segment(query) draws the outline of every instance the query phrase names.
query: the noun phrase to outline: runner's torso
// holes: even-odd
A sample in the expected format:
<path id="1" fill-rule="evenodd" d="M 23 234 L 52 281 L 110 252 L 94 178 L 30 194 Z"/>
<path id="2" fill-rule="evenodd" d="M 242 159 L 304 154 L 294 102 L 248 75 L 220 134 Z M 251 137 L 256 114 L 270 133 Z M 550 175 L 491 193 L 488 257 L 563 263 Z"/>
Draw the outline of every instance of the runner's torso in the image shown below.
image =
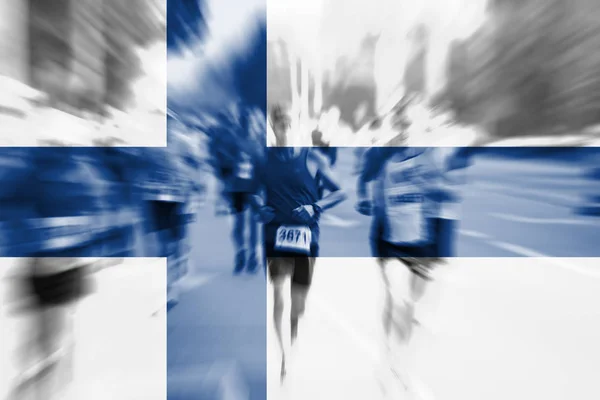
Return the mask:
<path id="1" fill-rule="evenodd" d="M 399 245 L 409 245 L 414 246 L 425 245 L 431 241 L 430 228 L 430 219 L 433 215 L 435 204 L 428 199 L 427 188 L 423 184 L 423 180 L 432 166 L 429 152 L 426 150 L 406 149 L 393 152 L 384 165 L 378 180 L 376 181 L 375 202 L 377 216 L 386 228 L 383 239 L 388 242 Z"/>
<path id="2" fill-rule="evenodd" d="M 265 226 L 265 241 L 272 241 L 279 226 L 286 225 L 302 225 L 293 215 L 293 210 L 301 206 L 313 204 L 319 200 L 319 195 L 316 177 L 310 171 L 308 165 L 308 149 L 302 149 L 298 156 L 288 159 L 281 159 L 280 154 L 290 150 L 286 148 L 270 148 L 267 157 L 267 162 L 263 169 L 261 176 L 265 188 L 266 200 L 266 205 L 273 208 L 275 213 L 275 219 Z M 312 243 L 318 243 L 318 222 L 314 221 L 309 227 L 312 233 Z"/>
<path id="3" fill-rule="evenodd" d="M 224 147 L 216 149 L 217 162 L 220 169 L 220 174 L 226 186 L 227 192 L 253 192 L 256 188 L 254 165 L 254 160 L 250 151 L 245 151 L 244 146 L 248 144 L 234 138 L 228 140 Z"/>
<path id="4" fill-rule="evenodd" d="M 233 170 L 230 183 L 232 192 L 253 192 L 255 189 L 254 161 L 250 155 L 244 151 L 240 151 Z"/>
<path id="5" fill-rule="evenodd" d="M 267 163 L 264 169 L 262 176 L 266 194 L 266 204 L 275 210 L 275 218 L 273 222 L 278 224 L 293 223 L 298 222 L 294 219 L 292 211 L 300 206 L 312 204 L 318 201 L 318 189 L 315 177 L 309 170 L 308 165 L 308 149 L 303 149 L 298 156 L 288 160 L 282 160 L 277 153 L 282 150 L 288 150 L 283 148 L 274 148 L 269 151 L 267 159 Z"/>

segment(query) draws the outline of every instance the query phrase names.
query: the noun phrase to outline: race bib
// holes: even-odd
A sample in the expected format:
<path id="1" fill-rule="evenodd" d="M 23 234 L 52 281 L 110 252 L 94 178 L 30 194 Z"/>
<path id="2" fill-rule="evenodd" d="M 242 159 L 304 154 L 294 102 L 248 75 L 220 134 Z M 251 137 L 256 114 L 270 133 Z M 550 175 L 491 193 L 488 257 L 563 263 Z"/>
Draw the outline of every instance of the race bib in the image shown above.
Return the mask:
<path id="1" fill-rule="evenodd" d="M 392 243 L 399 244 L 419 243 L 428 240 L 427 217 L 427 210 L 425 206 L 425 198 L 423 193 L 407 192 L 405 188 L 388 189 L 385 194 L 386 204 L 386 214 L 388 222 L 388 226 L 386 240 Z"/>
<path id="2" fill-rule="evenodd" d="M 278 228 L 276 236 L 275 249 L 283 251 L 295 252 L 309 255 L 312 237 L 310 228 L 303 226 L 282 226 Z"/>

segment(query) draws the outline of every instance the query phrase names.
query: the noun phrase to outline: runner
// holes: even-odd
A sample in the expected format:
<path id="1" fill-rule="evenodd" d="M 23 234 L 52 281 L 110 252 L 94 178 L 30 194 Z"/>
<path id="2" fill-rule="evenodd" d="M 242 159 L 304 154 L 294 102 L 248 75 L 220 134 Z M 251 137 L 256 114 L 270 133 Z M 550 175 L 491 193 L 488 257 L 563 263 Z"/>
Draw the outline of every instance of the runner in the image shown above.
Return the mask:
<path id="1" fill-rule="evenodd" d="M 235 251 L 234 274 L 239 274 L 245 270 L 252 272 L 256 271 L 258 264 L 256 249 L 258 245 L 258 226 L 249 211 L 250 197 L 256 190 L 254 171 L 255 158 L 259 157 L 257 147 L 254 142 L 257 136 L 250 132 L 250 124 L 255 124 L 256 117 L 246 116 L 242 117 L 235 114 L 222 116 L 221 120 L 222 124 L 220 129 L 213 133 L 212 143 L 213 165 L 215 169 L 216 176 L 222 184 L 222 195 L 227 203 L 227 207 L 234 216 L 232 235 Z M 250 231 L 249 242 L 247 245 L 245 232 L 248 225 Z"/>
<path id="2" fill-rule="evenodd" d="M 264 131 L 264 113 L 257 109 L 252 109 L 244 112 L 239 129 L 236 133 L 235 140 L 238 146 L 237 157 L 234 176 L 231 182 L 232 201 L 235 212 L 235 221 L 232 235 L 236 249 L 236 262 L 234 273 L 238 274 L 246 270 L 249 274 L 258 271 L 259 259 L 258 255 L 259 243 L 259 225 L 251 206 L 251 196 L 255 195 L 258 189 L 255 173 L 255 166 L 263 156 L 264 138 L 259 134 Z M 249 233 L 246 237 L 246 227 L 248 227 Z"/>
<path id="3" fill-rule="evenodd" d="M 265 192 L 265 201 L 255 195 L 255 206 L 264 224 L 264 239 L 269 275 L 274 287 L 274 319 L 277 336 L 282 351 L 281 380 L 286 376 L 286 358 L 282 333 L 283 301 L 283 286 L 287 276 L 291 275 L 291 340 L 293 345 L 297 337 L 299 320 L 304 312 L 307 295 L 311 284 L 315 260 L 319 253 L 319 219 L 322 213 L 343 201 L 346 197 L 333 175 L 326 159 L 311 149 L 273 147 L 268 149 L 265 162 L 260 169 L 260 180 Z M 290 119 L 286 111 L 280 106 L 275 106 L 270 113 L 271 122 L 279 147 L 285 145 Z M 317 174 L 330 192 L 320 200 L 318 193 Z"/>
<path id="4" fill-rule="evenodd" d="M 390 122 L 396 133 L 386 147 L 370 148 L 365 155 L 365 166 L 359 178 L 357 210 L 362 214 L 373 217 L 371 236 L 372 255 L 377 258 L 386 292 L 383 320 L 386 345 L 388 351 L 395 337 L 405 344 L 409 342 L 415 320 L 414 315 L 415 305 L 423 296 L 427 281 L 431 280 L 432 268 L 438 263 L 440 255 L 440 238 L 446 234 L 439 225 L 436 218 L 439 214 L 439 188 L 436 186 L 439 172 L 435 164 L 435 149 L 395 147 L 407 144 L 409 123 L 404 116 L 402 108 L 395 108 Z M 394 271 L 389 269 L 389 261 L 395 259 L 400 260 L 410 270 L 410 288 L 408 298 L 398 301 L 391 286 L 390 279 Z M 368 198 L 367 183 L 375 180 L 372 200 Z M 392 366 L 392 372 L 397 375 L 397 371 Z"/>
<path id="5" fill-rule="evenodd" d="M 21 226 L 26 227 L 25 236 L 30 238 L 28 258 L 22 258 L 18 274 L 21 290 L 13 300 L 18 304 L 18 312 L 28 314 L 31 324 L 20 338 L 21 345 L 19 349 L 20 371 L 12 388 L 11 399 L 36 398 L 50 399 L 63 397 L 68 390 L 73 370 L 74 331 L 73 316 L 77 303 L 94 289 L 90 273 L 91 257 L 96 256 L 106 245 L 107 226 L 102 224 L 109 209 L 109 193 L 100 182 L 101 175 L 90 160 L 83 157 L 85 151 L 74 149 L 58 149 L 52 152 L 38 151 L 38 158 L 32 162 L 34 174 L 29 178 L 31 189 L 23 199 L 32 213 L 21 221 Z"/>
<path id="6" fill-rule="evenodd" d="M 33 322 L 23 340 L 22 347 L 18 350 L 22 368 L 12 389 L 12 399 L 23 399 L 33 395 L 42 398 L 61 398 L 69 389 L 73 372 L 74 328 L 73 321 L 77 303 L 89 290 L 86 267 L 89 262 L 85 258 L 69 257 L 62 257 L 66 252 L 59 251 L 45 253 L 35 257 L 22 260 L 23 288 L 25 292 L 21 294 L 26 302 L 20 312 L 28 312 Z"/>

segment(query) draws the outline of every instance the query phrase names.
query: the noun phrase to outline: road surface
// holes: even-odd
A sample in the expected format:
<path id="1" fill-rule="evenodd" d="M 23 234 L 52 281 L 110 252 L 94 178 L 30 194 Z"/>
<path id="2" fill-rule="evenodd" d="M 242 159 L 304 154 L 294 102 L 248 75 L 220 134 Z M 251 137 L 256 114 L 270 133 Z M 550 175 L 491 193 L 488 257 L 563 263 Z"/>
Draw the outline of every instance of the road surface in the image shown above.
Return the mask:
<path id="1" fill-rule="evenodd" d="M 515 192 L 525 185 L 517 180 L 512 163 L 481 161 L 464 190 L 463 217 L 458 238 L 458 255 L 473 258 L 452 260 L 431 292 L 425 326 L 415 342 L 418 356 L 415 366 L 417 386 L 435 399 L 576 398 L 597 398 L 592 382 L 599 351 L 594 339 L 600 332 L 600 316 L 595 309 L 600 285 L 596 260 L 546 259 L 542 261 L 524 257 L 594 256 L 597 251 L 597 220 L 576 216 L 558 195 L 578 197 L 582 188 L 573 181 L 563 180 L 564 190 L 556 191 L 556 182 L 540 180 L 533 186 L 531 178 L 519 176 L 536 195 Z M 211 200 L 200 210 L 197 222 L 191 227 L 192 257 L 191 277 L 179 305 L 168 314 L 168 339 L 169 399 L 264 399 L 267 393 L 266 378 L 268 373 L 270 400 L 301 398 L 329 399 L 332 394 L 370 399 L 379 388 L 374 365 L 379 351 L 379 305 L 381 290 L 371 262 L 356 260 L 320 260 L 298 351 L 285 388 L 278 387 L 277 348 L 269 337 L 269 369 L 265 370 L 267 355 L 267 286 L 263 275 L 232 277 L 233 249 L 230 238 L 231 217 L 216 217 Z M 333 223 L 325 221 L 322 231 L 322 256 L 368 257 L 368 220 L 353 211 L 354 179 L 350 174 L 353 160 L 342 153 L 338 169 L 352 198 L 334 211 Z M 555 194 L 553 202 L 539 196 L 545 193 Z M 534 163 L 519 171 L 534 171 Z M 486 260 L 472 257 L 495 257 Z"/>
<path id="2" fill-rule="evenodd" d="M 600 346 L 596 338 L 600 331 L 600 313 L 595 306 L 600 299 L 600 280 L 588 278 L 566 269 L 548 268 L 545 259 L 471 259 L 455 259 L 438 274 L 438 279 L 430 288 L 416 314 L 423 325 L 415 330 L 413 346 L 404 354 L 410 367 L 413 396 L 403 395 L 398 399 L 449 400 L 468 400 L 539 399 L 560 400 L 568 398 L 595 400 L 600 394 L 595 382 Z M 377 377 L 382 367 L 378 360 L 382 353 L 380 323 L 382 290 L 375 263 L 367 260 L 331 259 L 318 260 L 314 283 L 305 318 L 300 327 L 298 346 L 294 351 L 286 382 L 280 386 L 278 377 L 279 353 L 272 326 L 269 329 L 269 400 L 332 399 L 384 399 Z M 570 260 L 582 268 L 593 268 L 592 260 Z"/>

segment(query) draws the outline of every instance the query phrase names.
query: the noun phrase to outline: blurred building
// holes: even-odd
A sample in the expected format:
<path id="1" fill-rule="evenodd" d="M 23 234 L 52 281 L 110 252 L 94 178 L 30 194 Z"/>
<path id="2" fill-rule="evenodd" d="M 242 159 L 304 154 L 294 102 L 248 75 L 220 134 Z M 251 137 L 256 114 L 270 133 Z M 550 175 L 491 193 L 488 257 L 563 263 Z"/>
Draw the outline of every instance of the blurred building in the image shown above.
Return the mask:
<path id="1" fill-rule="evenodd" d="M 281 39 L 276 41 L 269 41 L 267 47 L 267 74 L 269 83 L 267 86 L 267 100 L 269 104 L 281 103 L 286 104 L 291 103 L 292 97 L 292 69 L 290 63 L 290 56 L 285 42 Z M 297 75 L 294 80 L 297 82 Z"/>
<path id="2" fill-rule="evenodd" d="M 3 0 L 0 5 L 0 74 L 17 80 L 48 93 L 53 102 L 66 103 L 78 109 L 82 108 L 97 111 L 106 102 L 108 87 L 107 79 L 113 74 L 132 79 L 136 69 L 134 65 L 110 64 L 111 55 L 118 58 L 124 53 L 123 49 L 143 45 L 164 33 L 166 26 L 166 5 L 164 0 L 154 0 L 143 3 L 136 0 L 127 3 L 114 0 Z M 133 64 L 130 59 L 124 58 L 124 64 Z M 127 71 L 129 66 L 134 71 Z"/>
<path id="3" fill-rule="evenodd" d="M 26 44 L 28 41 L 28 12 L 29 8 L 26 1 L 18 0 L 5 0 L 0 3 L 0 75 L 8 76 L 21 81 L 27 81 L 28 50 Z"/>

